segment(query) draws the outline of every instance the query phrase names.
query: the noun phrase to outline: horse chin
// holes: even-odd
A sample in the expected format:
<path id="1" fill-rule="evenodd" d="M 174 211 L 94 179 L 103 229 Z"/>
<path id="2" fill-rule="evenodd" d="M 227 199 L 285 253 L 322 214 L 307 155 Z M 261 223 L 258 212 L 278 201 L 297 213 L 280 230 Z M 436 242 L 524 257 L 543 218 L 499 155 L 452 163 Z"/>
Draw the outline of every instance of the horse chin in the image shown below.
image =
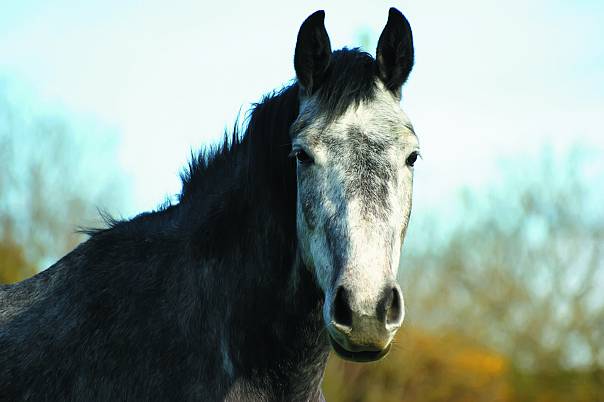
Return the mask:
<path id="1" fill-rule="evenodd" d="M 371 362 L 379 360 L 386 356 L 390 350 L 392 344 L 390 344 L 385 348 L 381 350 L 371 351 L 360 351 L 356 352 L 350 351 L 346 349 L 342 346 L 330 335 L 328 335 L 332 347 L 336 354 L 341 358 L 345 360 L 364 363 L 367 362 Z"/>

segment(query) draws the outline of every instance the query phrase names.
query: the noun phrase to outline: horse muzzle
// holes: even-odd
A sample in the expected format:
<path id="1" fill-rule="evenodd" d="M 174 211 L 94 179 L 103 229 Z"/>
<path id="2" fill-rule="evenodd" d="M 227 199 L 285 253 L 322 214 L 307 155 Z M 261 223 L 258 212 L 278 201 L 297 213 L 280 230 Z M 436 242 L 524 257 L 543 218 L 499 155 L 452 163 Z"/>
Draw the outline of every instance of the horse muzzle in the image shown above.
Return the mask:
<path id="1" fill-rule="evenodd" d="M 394 282 L 385 286 L 378 298 L 367 298 L 356 295 L 344 286 L 340 286 L 336 289 L 335 296 L 328 308 L 324 309 L 324 316 L 331 344 L 335 352 L 343 359 L 360 362 L 374 361 L 382 358 L 388 353 L 392 339 L 402 323 L 404 316 L 404 307 L 400 286 Z"/>

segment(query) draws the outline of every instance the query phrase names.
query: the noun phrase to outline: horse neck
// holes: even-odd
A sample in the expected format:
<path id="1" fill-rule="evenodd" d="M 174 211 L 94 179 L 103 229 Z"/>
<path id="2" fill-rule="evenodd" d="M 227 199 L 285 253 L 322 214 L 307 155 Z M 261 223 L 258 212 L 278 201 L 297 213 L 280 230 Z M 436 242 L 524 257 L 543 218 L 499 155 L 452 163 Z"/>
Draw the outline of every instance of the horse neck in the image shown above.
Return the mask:
<path id="1" fill-rule="evenodd" d="M 252 224 L 261 229 L 245 239 L 246 244 L 241 246 L 242 254 L 249 263 L 240 264 L 240 281 L 230 289 L 237 297 L 233 299 L 238 305 L 232 307 L 230 346 L 241 358 L 234 364 L 253 376 L 263 373 L 269 381 L 279 385 L 289 400 L 312 400 L 309 396 L 318 394 L 328 352 L 321 312 L 323 295 L 318 288 L 312 275 L 302 264 L 297 252 L 297 239 L 295 233 L 295 219 L 290 219 L 287 214 L 274 212 L 279 206 L 274 204 L 270 207 L 254 209 L 251 220 Z M 265 200 L 267 206 L 279 198 L 279 194 L 267 192 Z M 295 203 L 292 204 L 289 213 L 295 214 Z"/>
<path id="2" fill-rule="evenodd" d="M 286 91 L 257 105 L 251 117 L 249 126 L 242 141 L 230 150 L 228 165 L 237 167 L 220 172 L 220 187 L 213 190 L 215 197 L 200 199 L 199 207 L 207 217 L 193 233 L 198 237 L 191 242 L 196 245 L 200 260 L 219 261 L 220 267 L 212 270 L 216 275 L 213 280 L 206 281 L 208 289 L 214 296 L 213 303 L 224 308 L 225 313 L 216 325 L 222 325 L 221 342 L 228 352 L 233 370 L 246 378 L 259 377 L 265 383 L 275 382 L 289 395 L 315 395 L 318 391 L 328 352 L 328 345 L 322 333 L 323 325 L 321 317 L 322 295 L 309 271 L 301 265 L 297 254 L 295 165 L 287 158 L 289 137 L 288 130 L 297 113 L 297 102 L 284 102 L 279 96 L 293 97 L 298 95 Z M 268 124 L 284 116 L 288 117 L 280 124 Z"/>

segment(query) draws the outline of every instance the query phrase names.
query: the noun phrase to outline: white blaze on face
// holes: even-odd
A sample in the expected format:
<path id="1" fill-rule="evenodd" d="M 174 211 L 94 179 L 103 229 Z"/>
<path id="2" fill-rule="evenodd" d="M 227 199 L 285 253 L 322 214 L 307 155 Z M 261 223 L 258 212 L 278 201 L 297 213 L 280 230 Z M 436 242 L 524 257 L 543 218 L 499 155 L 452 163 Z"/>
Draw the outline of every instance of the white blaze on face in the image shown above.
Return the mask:
<path id="1" fill-rule="evenodd" d="M 298 232 L 302 257 L 308 267 L 314 270 L 320 286 L 329 298 L 338 285 L 346 285 L 353 293 L 351 301 L 359 311 L 372 311 L 386 284 L 396 279 L 401 249 L 411 207 L 413 169 L 405 163 L 411 152 L 418 150 L 418 143 L 407 117 L 401 109 L 399 101 L 378 82 L 378 90 L 373 100 L 351 108 L 335 121 L 327 123 L 319 116 L 312 116 L 317 109 L 310 99 L 301 104 L 301 116 L 311 122 L 294 137 L 293 146 L 305 150 L 314 160 L 313 165 L 298 165 Z"/>
<path id="2" fill-rule="evenodd" d="M 392 237 L 388 225 L 382 222 L 377 222 L 363 214 L 363 201 L 358 199 L 350 202 L 347 215 L 348 239 L 348 244 L 346 248 L 347 262 L 345 266 L 341 268 L 338 284 L 344 286 L 352 291 L 351 308 L 356 311 L 372 315 L 376 305 L 382 293 L 386 280 L 395 276 L 392 265 L 392 250 L 389 244 Z"/>

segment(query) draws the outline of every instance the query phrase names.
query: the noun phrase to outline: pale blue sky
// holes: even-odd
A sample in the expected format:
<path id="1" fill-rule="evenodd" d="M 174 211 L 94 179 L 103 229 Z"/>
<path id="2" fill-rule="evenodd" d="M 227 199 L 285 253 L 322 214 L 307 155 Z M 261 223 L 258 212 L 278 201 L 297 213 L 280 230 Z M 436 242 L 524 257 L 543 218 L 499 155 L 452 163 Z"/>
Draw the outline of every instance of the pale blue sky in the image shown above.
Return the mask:
<path id="1" fill-rule="evenodd" d="M 0 77 L 11 80 L 15 86 L 28 93 L 32 108 L 60 110 L 68 115 L 94 117 L 120 134 L 119 163 L 131 179 L 133 203 L 117 213 L 128 214 L 152 208 L 179 189 L 178 172 L 186 163 L 190 150 L 219 139 L 225 126 L 231 126 L 240 108 L 244 111 L 263 94 L 288 82 L 294 75 L 292 60 L 297 31 L 304 18 L 316 9 L 326 9 L 326 25 L 334 48 L 359 45 L 359 33 L 369 32 L 373 48 L 386 20 L 388 7 L 395 4 L 410 20 L 415 36 L 416 66 L 404 91 L 403 104 L 420 137 L 424 159 L 417 164 L 415 206 L 429 206 L 444 202 L 461 186 L 479 186 L 496 178 L 497 160 L 515 155 L 534 156 L 545 142 L 561 150 L 578 141 L 602 153 L 604 143 L 604 2 L 598 1 L 405 1 L 396 3 L 335 1 L 331 2 L 213 2 L 211 6 L 199 1 L 16 1 L 0 0 Z"/>

